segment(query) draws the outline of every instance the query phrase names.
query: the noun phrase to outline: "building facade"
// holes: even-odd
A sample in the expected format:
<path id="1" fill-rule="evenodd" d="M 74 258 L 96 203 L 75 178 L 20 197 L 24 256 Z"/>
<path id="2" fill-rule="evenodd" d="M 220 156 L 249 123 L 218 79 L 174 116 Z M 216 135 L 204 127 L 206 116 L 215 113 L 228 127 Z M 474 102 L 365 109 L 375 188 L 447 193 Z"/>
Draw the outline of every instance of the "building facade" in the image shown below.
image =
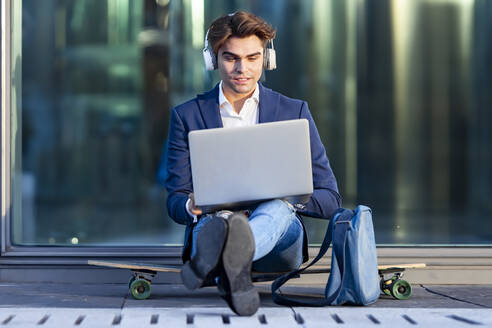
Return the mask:
<path id="1" fill-rule="evenodd" d="M 487 35 L 492 27 L 492 2 L 485 0 L 329 0 L 292 1 L 222 0 L 2 0 L 2 115 L 1 119 L 2 165 L 0 280 L 47 280 L 68 270 L 89 270 L 85 265 L 88 258 L 111 258 L 140 259 L 178 265 L 184 229 L 166 216 L 163 162 L 170 108 L 213 87 L 218 81 L 218 73 L 205 71 L 201 53 L 207 26 L 217 17 L 243 8 L 263 17 L 276 28 L 277 70 L 263 74 L 261 81 L 268 87 L 308 102 L 334 170 L 346 208 L 362 204 L 372 207 L 381 263 L 426 262 L 433 268 L 415 278 L 431 282 L 436 272 L 447 274 L 439 281 L 492 283 L 486 272 L 492 267 L 492 135 L 489 128 L 492 122 L 492 39 Z M 322 240 L 327 220 L 306 219 L 313 253 Z M 85 274 L 70 279 L 97 279 Z M 463 278 L 463 269 L 472 274 Z"/>

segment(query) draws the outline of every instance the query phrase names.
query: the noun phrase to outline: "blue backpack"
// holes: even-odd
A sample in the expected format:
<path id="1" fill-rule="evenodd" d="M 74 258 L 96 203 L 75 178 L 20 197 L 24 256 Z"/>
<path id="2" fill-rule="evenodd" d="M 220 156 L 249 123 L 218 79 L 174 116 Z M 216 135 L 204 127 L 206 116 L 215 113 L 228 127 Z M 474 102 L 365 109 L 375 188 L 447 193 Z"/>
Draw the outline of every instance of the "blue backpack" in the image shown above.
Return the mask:
<path id="1" fill-rule="evenodd" d="M 367 206 L 359 205 L 354 211 L 342 208 L 337 211 L 329 223 L 326 234 L 317 256 L 309 265 L 281 276 L 272 283 L 272 298 L 278 304 L 292 306 L 319 306 L 348 304 L 357 305 L 367 305 L 373 303 L 379 298 L 380 292 L 376 249 L 371 211 Z M 296 277 L 323 257 L 332 242 L 333 244 L 330 275 L 325 290 L 325 298 L 321 300 L 300 300 L 286 297 L 278 294 L 277 290 L 291 278 Z"/>

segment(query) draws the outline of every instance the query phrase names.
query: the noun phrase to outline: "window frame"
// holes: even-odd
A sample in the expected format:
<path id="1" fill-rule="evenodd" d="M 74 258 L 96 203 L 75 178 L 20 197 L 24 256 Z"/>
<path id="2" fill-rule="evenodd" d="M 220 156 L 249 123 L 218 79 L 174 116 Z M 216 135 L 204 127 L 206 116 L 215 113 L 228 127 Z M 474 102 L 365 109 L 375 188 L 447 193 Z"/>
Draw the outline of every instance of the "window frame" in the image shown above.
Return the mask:
<path id="1" fill-rule="evenodd" d="M 12 0 L 3 0 L 0 9 L 2 30 L 1 35 L 1 102 L 2 110 L 0 123 L 1 127 L 0 140 L 2 149 L 1 156 L 1 208 L 2 212 L 0 238 L 0 267 L 33 266 L 50 266 L 57 265 L 63 267 L 74 265 L 87 265 L 87 259 L 95 258 L 146 260 L 172 265 L 181 265 L 181 247 L 173 246 L 109 246 L 105 247 L 87 246 L 55 246 L 51 247 L 17 246 L 11 244 L 11 208 L 12 204 L 11 185 L 11 103 L 12 82 L 11 45 L 11 8 Z M 432 267 L 455 267 L 465 272 L 471 267 L 492 267 L 492 246 L 483 245 L 455 246 L 412 245 L 408 246 L 394 245 L 378 245 L 378 255 L 381 263 L 400 263 L 423 262 Z M 310 255 L 315 257 L 320 247 L 310 247 Z M 321 261 L 320 265 L 329 264 L 329 255 Z M 488 283 L 492 283 L 492 277 Z"/>

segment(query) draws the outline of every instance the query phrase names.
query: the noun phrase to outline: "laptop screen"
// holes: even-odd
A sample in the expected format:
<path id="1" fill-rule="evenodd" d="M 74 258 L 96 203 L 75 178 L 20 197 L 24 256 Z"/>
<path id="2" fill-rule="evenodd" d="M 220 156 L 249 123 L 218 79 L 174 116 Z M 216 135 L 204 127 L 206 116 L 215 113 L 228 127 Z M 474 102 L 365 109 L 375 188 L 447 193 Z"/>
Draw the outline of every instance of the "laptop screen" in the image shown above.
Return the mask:
<path id="1" fill-rule="evenodd" d="M 216 209 L 224 209 L 235 208 L 275 198 L 285 199 L 312 194 L 313 190 L 309 131 L 308 120 L 302 119 L 259 124 L 247 127 L 208 129 L 189 132 L 190 160 L 191 164 L 195 204 L 200 207 L 208 207 Z"/>

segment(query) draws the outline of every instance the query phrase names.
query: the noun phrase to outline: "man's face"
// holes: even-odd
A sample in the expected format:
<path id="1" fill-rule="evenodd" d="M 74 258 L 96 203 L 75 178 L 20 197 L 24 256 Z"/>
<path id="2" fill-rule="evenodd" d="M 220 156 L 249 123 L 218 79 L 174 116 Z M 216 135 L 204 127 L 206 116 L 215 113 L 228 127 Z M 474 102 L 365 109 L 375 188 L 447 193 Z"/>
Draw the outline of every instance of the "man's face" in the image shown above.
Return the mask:
<path id="1" fill-rule="evenodd" d="M 224 94 L 234 97 L 243 97 L 254 91 L 257 83 L 261 76 L 263 65 L 263 45 L 261 40 L 255 34 L 244 38 L 230 37 L 219 50 L 217 58 L 219 74 L 223 82 Z"/>

